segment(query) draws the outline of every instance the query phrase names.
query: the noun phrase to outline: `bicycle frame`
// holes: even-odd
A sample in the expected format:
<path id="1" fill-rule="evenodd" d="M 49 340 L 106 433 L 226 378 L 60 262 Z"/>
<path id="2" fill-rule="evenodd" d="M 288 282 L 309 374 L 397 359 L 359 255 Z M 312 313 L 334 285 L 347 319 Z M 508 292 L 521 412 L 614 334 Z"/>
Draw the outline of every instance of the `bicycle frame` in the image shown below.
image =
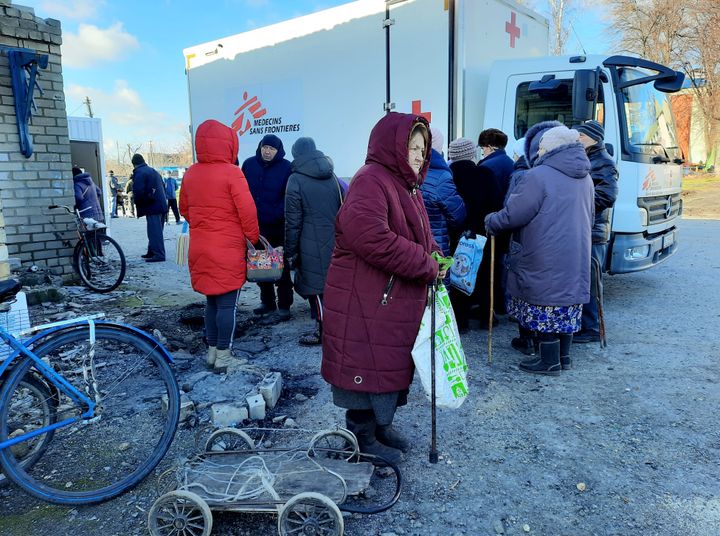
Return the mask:
<path id="1" fill-rule="evenodd" d="M 28 348 L 39 340 L 62 330 L 86 324 L 90 326 L 90 338 L 94 341 L 95 333 L 95 322 L 93 317 L 59 322 L 47 325 L 41 332 L 24 342 L 19 340 L 0 326 L 0 339 L 13 350 L 10 356 L 4 361 L 0 363 L 0 379 L 5 374 L 12 364 L 21 355 L 25 355 L 31 359 L 39 373 L 76 404 L 87 406 L 87 410 L 79 416 L 66 419 L 0 442 L 0 450 L 10 447 L 21 442 L 82 420 L 88 421 L 94 417 L 96 403 L 69 383 Z M 133 327 L 115 323 L 103 322 L 103 326 L 111 326 L 131 331 L 140 336 L 145 340 L 156 345 L 168 363 L 174 363 L 174 360 L 167 350 L 157 341 L 145 333 Z"/>

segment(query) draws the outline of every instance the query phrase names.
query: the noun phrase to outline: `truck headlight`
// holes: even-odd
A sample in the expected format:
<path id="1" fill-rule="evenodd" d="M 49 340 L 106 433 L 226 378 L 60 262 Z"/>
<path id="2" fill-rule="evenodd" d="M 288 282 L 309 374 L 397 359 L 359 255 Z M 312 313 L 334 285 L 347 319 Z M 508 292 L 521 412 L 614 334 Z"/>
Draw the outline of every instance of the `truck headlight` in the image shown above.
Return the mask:
<path id="1" fill-rule="evenodd" d="M 648 213 L 647 209 L 643 208 L 639 208 L 641 223 L 642 226 L 647 226 L 648 224 Z"/>
<path id="2" fill-rule="evenodd" d="M 650 250 L 650 245 L 640 245 L 642 246 L 637 246 L 626 249 L 624 256 L 626 260 L 635 260 L 642 259 L 646 258 L 649 254 Z"/>

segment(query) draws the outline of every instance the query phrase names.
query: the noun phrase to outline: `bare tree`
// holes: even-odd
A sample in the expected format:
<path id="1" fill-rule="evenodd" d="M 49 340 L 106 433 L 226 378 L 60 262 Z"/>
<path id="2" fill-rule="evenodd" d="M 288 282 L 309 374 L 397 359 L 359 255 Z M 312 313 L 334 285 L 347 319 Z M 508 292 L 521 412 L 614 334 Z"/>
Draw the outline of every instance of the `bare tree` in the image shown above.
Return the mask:
<path id="1" fill-rule="evenodd" d="M 548 0 L 548 5 L 550 12 L 552 27 L 552 35 L 551 50 L 554 55 L 559 55 L 563 54 L 566 42 L 569 35 L 568 22 L 568 9 L 573 0 Z"/>

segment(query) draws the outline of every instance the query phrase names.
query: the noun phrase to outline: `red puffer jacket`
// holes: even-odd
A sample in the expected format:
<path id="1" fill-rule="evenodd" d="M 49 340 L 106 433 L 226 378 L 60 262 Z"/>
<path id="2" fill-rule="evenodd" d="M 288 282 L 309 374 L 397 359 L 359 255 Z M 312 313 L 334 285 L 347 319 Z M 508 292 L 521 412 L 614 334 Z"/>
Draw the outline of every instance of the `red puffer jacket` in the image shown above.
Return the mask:
<path id="1" fill-rule="evenodd" d="M 193 289 L 205 295 L 219 295 L 241 288 L 246 280 L 246 238 L 255 244 L 259 238 L 259 232 L 256 208 L 243 173 L 235 164 L 238 151 L 238 138 L 230 128 L 215 120 L 207 120 L 197 128 L 195 143 L 198 162 L 190 167 L 183 178 L 180 194 L 179 210 L 188 222 L 190 227 L 189 267 Z"/>
<path id="2" fill-rule="evenodd" d="M 425 119 L 406 114 L 390 113 L 378 122 L 371 133 L 366 163 L 353 178 L 346 200 L 338 216 L 336 227 L 336 242 L 324 290 L 322 375 L 329 383 L 347 390 L 375 393 L 391 392 L 406 389 L 412 381 L 414 369 L 411 353 L 426 303 L 428 285 L 438 274 L 438 264 L 430 255 L 433 250 L 439 250 L 432 237 L 426 210 L 418 187 L 427 171 L 430 151 L 428 146 L 426 160 L 418 178 L 408 164 L 408 141 L 413 125 Z"/>

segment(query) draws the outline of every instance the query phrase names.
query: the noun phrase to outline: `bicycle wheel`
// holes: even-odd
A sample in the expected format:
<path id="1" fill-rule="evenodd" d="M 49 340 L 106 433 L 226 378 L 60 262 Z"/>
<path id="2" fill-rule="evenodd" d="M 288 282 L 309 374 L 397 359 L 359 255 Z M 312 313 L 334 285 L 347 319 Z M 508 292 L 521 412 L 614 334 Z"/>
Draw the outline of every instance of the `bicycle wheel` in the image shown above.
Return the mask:
<path id="1" fill-rule="evenodd" d="M 41 379 L 32 375 L 26 375 L 13 395 L 10 401 L 8 411 L 9 418 L 8 423 L 9 437 L 14 437 L 54 423 L 56 419 L 57 397 L 53 395 L 49 386 Z M 53 435 L 52 431 L 10 447 L 10 451 L 22 467 L 31 466 L 44 452 Z M 0 486 L 8 483 L 4 473 L 0 472 Z"/>
<path id="2" fill-rule="evenodd" d="M 132 331 L 99 322 L 95 327 L 95 343 L 91 344 L 89 325 L 76 326 L 42 340 L 34 350 L 38 357 L 47 358 L 58 374 L 80 391 L 97 401 L 94 416 L 57 429 L 39 460 L 33 466 L 23 466 L 8 448 L 0 451 L 0 462 L 7 477 L 34 496 L 58 504 L 90 504 L 108 500 L 134 487 L 155 468 L 167 451 L 173 439 L 179 419 L 179 390 L 172 371 L 156 344 Z M 12 400 L 22 388 L 22 382 L 33 374 L 33 361 L 27 358 L 14 369 L 0 391 L 0 440 L 6 439 L 11 432 L 8 423 L 12 421 L 8 401 Z M 63 392 L 58 394 L 57 421 L 80 416 L 88 408 L 76 404 Z M 167 410 L 163 409 L 162 398 L 167 397 Z"/>
<path id="3" fill-rule="evenodd" d="M 118 243 L 113 239 L 105 235 L 97 234 L 93 237 L 90 233 L 86 238 L 87 242 L 94 241 L 88 247 L 82 240 L 76 244 L 73 257 L 73 264 L 82 281 L 88 288 L 101 293 L 110 292 L 119 286 L 124 278 L 126 270 L 126 262 L 124 254 Z"/>

